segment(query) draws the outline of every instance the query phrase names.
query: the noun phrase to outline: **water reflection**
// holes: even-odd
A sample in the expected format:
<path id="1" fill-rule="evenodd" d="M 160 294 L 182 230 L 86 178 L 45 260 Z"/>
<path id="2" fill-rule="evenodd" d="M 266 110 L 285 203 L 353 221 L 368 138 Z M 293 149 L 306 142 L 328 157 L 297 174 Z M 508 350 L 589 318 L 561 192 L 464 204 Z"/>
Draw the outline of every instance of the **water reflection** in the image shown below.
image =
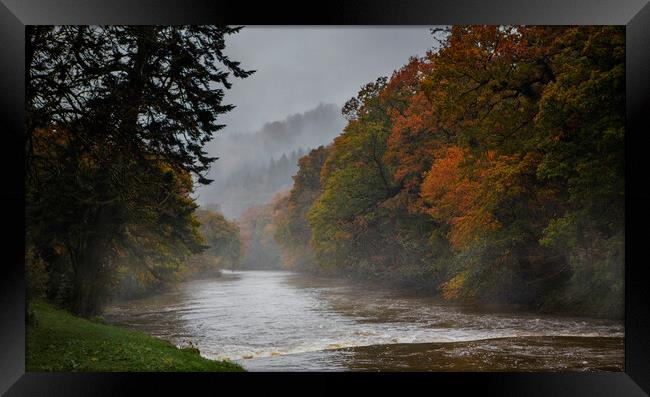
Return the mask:
<path id="1" fill-rule="evenodd" d="M 622 370 L 623 356 L 623 325 L 612 321 L 535 315 L 528 313 L 485 312 L 474 308 L 441 304 L 432 298 L 409 295 L 386 289 L 355 285 L 345 281 L 319 278 L 286 272 L 227 272 L 223 278 L 182 283 L 175 291 L 136 301 L 113 305 L 107 313 L 106 320 L 141 330 L 180 345 L 191 339 L 205 357 L 237 360 L 250 370 L 526 370 L 534 369 L 565 370 L 595 369 Z"/>

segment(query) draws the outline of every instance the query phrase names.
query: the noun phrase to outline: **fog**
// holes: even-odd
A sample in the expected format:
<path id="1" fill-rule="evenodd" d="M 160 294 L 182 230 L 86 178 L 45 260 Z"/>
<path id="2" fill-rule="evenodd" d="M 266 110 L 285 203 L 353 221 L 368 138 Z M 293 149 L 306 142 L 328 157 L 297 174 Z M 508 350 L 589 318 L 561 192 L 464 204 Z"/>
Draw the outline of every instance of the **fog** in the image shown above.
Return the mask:
<path id="1" fill-rule="evenodd" d="M 428 27 L 245 27 L 238 33 L 227 38 L 226 53 L 245 68 L 257 71 L 247 79 L 230 79 L 234 86 L 226 92 L 225 102 L 237 106 L 220 120 L 227 126 L 206 146 L 209 155 L 218 157 L 207 176 L 215 181 L 209 185 L 197 187 L 195 194 L 198 203 L 204 207 L 219 208 L 230 220 L 239 217 L 247 207 L 268 202 L 277 191 L 290 188 L 291 177 L 297 168 L 297 156 L 321 145 L 327 144 L 340 133 L 345 124 L 340 111 L 341 106 L 358 92 L 361 86 L 382 76 L 388 76 L 407 61 L 410 56 L 423 56 L 435 43 Z"/>
<path id="2" fill-rule="evenodd" d="M 291 177 L 297 170 L 297 160 L 309 150 L 328 143 L 340 133 L 345 124 L 338 106 L 333 104 L 322 104 L 307 112 L 288 116 L 283 120 L 266 123 L 260 130 L 252 134 L 236 133 L 219 137 L 219 145 L 213 148 L 211 154 L 219 157 L 209 176 L 215 181 L 201 189 L 201 196 L 204 206 L 219 210 L 228 218 L 237 218 L 250 206 L 263 204 L 271 200 L 274 194 L 290 188 L 292 181 Z"/>

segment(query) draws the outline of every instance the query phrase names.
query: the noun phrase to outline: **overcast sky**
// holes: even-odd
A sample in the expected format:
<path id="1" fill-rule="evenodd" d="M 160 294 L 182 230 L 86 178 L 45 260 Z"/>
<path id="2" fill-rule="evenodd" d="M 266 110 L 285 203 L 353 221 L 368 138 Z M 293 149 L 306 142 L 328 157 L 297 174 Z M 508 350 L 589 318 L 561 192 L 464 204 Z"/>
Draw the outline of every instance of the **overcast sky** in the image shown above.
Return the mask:
<path id="1" fill-rule="evenodd" d="M 411 55 L 422 55 L 435 44 L 428 27 L 270 27 L 252 26 L 243 28 L 239 33 L 229 36 L 226 43 L 226 52 L 232 60 L 240 61 L 244 68 L 258 71 L 244 80 L 232 78 L 233 87 L 226 92 L 226 103 L 232 103 L 238 107 L 221 119 L 228 125 L 222 132 L 255 132 L 266 122 L 284 119 L 287 115 L 304 112 L 315 107 L 320 103 L 334 103 L 340 105 L 356 94 L 361 86 L 381 76 L 390 76 L 391 72 L 406 63 Z"/>

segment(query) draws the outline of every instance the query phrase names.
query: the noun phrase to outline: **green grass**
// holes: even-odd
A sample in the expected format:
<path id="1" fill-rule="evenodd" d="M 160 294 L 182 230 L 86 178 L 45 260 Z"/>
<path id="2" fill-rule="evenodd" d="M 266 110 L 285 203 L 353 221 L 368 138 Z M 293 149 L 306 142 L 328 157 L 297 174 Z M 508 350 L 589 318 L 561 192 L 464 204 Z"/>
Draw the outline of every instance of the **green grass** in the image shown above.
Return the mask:
<path id="1" fill-rule="evenodd" d="M 242 367 L 237 364 L 225 361 L 214 361 L 201 357 L 196 349 L 180 349 L 168 342 L 145 334 L 80 318 L 41 301 L 29 305 L 35 314 L 36 324 L 27 326 L 26 343 L 26 371 L 80 371 L 84 372 L 101 371 L 134 371 L 139 372 L 154 371 L 243 371 Z"/>

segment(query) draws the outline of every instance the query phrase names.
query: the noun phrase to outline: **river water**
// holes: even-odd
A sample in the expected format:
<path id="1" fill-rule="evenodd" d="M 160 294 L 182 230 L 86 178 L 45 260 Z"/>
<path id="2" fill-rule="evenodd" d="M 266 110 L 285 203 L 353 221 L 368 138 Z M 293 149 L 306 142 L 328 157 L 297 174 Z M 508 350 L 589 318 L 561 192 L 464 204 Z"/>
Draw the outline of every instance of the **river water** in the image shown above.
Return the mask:
<path id="1" fill-rule="evenodd" d="M 385 288 L 355 285 L 349 281 L 322 278 L 282 271 L 248 271 L 244 272 L 226 272 L 219 278 L 182 283 L 173 291 L 139 300 L 117 303 L 108 308 L 105 317 L 109 322 L 148 333 L 181 346 L 193 343 L 206 358 L 235 360 L 251 371 L 405 371 L 570 371 L 593 370 L 622 371 L 624 359 L 623 324 L 616 321 L 548 316 L 538 314 L 479 309 L 442 303 L 433 298 L 406 294 Z"/>

